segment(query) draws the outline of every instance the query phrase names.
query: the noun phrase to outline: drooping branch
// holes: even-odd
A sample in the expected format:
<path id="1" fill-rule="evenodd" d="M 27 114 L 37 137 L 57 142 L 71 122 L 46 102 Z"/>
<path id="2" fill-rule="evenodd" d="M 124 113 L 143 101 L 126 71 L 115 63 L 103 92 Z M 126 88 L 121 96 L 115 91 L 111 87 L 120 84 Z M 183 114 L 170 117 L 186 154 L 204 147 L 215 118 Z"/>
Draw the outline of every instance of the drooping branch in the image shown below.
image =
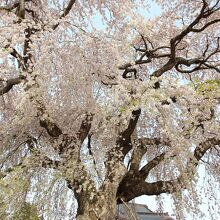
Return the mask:
<path id="1" fill-rule="evenodd" d="M 14 171 L 18 168 L 24 168 L 25 167 L 22 163 L 21 161 L 19 164 L 18 162 L 18 164 L 3 171 L 0 171 L 0 179 L 4 178 L 9 174 Z"/>
<path id="2" fill-rule="evenodd" d="M 28 135 L 26 140 L 19 144 L 7 154 L 3 161 L 1 161 L 1 165 L 0 170 L 1 168 L 0 174 L 0 178 L 3 178 L 10 174 L 11 172 L 16 171 L 17 168 L 25 169 L 37 167 L 50 168 L 57 169 L 61 163 L 57 160 L 54 160 L 45 155 L 45 153 L 41 151 L 41 149 L 37 147 L 38 143 L 38 141 L 35 137 L 31 136 Z M 17 151 L 23 151 L 25 148 L 25 154 L 20 157 L 19 157 L 18 161 L 15 161 L 8 166 L 6 163 L 15 154 L 19 152 Z M 26 148 L 27 146 L 28 150 Z"/>
<path id="3" fill-rule="evenodd" d="M 13 11 L 13 9 L 17 8 L 19 5 L 19 1 L 14 2 L 13 4 L 4 6 L 0 6 L 0 10 L 6 11 L 9 12 Z"/>
<path id="4" fill-rule="evenodd" d="M 20 66 L 22 65 L 22 70 L 26 72 L 31 75 L 34 69 L 34 64 L 32 59 L 33 55 L 30 51 L 31 51 L 31 36 L 40 30 L 38 30 L 32 27 L 28 26 L 24 31 L 25 37 L 23 48 L 23 53 L 22 57 L 14 48 L 11 55 L 15 57 L 18 61 Z M 41 98 L 40 94 L 35 95 L 30 97 L 31 101 L 35 102 L 37 108 L 37 112 L 41 127 L 45 128 L 47 132 L 51 137 L 56 138 L 63 134 L 61 129 L 54 121 L 50 116 Z M 24 19 L 25 7 L 25 2 L 31 0 L 20 0 L 11 6 L 6 9 L 12 10 L 16 8 L 17 16 L 20 18 Z M 78 139 L 81 143 L 85 139 L 88 133 L 86 130 L 90 129 L 91 124 L 87 126 L 87 120 L 82 122 L 82 124 L 77 135 L 72 139 Z M 12 87 L 12 86 L 21 82 L 22 77 L 18 77 L 20 78 L 13 79 L 6 81 L 5 86 L 0 88 L 0 95 L 1 95 L 9 91 Z M 70 0 L 67 6 L 60 17 L 61 18 L 65 17 L 70 11 L 72 7 L 76 0 Z M 64 141 L 67 145 L 72 138 L 68 137 L 65 134 L 63 143 Z M 38 88 L 40 86 L 35 81 L 34 86 Z M 25 91 L 27 91 L 31 88 L 26 86 Z"/>

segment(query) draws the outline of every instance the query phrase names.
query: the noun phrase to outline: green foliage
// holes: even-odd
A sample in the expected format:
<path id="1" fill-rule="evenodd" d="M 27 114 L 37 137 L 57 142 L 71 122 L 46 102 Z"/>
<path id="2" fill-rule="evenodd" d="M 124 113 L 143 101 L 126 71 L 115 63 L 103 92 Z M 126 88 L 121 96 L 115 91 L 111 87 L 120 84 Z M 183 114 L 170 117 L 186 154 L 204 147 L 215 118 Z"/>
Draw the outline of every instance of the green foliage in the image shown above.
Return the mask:
<path id="1" fill-rule="evenodd" d="M 134 107 L 138 107 L 140 104 L 140 100 L 138 99 L 132 99 L 130 103 L 126 103 L 122 106 L 119 108 L 119 112 L 122 113 L 126 113 L 124 112 L 130 111 L 130 109 Z"/>
<path id="2" fill-rule="evenodd" d="M 0 178 L 0 189 L 1 187 L 0 196 L 0 219 L 8 219 L 8 215 L 10 214 L 10 219 L 17 220 L 39 220 L 36 207 L 26 202 L 25 201 L 27 192 L 29 188 L 30 182 L 28 176 L 21 167 L 16 167 L 6 175 L 2 175 L 2 178 Z"/>
<path id="3" fill-rule="evenodd" d="M 198 84 L 197 91 L 199 94 L 206 93 L 204 94 L 209 94 L 213 92 L 218 92 L 219 94 L 220 90 L 220 80 L 216 79 L 217 80 L 206 80 L 205 82 L 201 83 Z"/>
<path id="4" fill-rule="evenodd" d="M 0 219 L 6 219 L 7 215 L 6 210 L 5 212 L 6 206 L 6 205 L 2 199 L 1 197 L 0 199 Z"/>
<path id="5" fill-rule="evenodd" d="M 16 220 L 40 220 L 40 218 L 38 216 L 37 210 L 35 206 L 29 203 L 27 203 L 25 202 L 19 211 L 15 213 L 14 217 L 11 219 Z"/>

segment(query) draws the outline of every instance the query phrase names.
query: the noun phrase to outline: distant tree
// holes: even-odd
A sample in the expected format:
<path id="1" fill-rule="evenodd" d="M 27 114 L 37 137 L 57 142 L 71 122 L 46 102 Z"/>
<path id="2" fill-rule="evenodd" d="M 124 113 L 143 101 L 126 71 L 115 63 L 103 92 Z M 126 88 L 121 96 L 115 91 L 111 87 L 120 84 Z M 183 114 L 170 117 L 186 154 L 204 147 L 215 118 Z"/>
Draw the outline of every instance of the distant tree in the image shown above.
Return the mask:
<path id="1" fill-rule="evenodd" d="M 0 152 L 1 177 L 0 184 L 1 212 L 10 215 L 12 219 L 25 202 L 31 202 L 46 219 L 72 219 L 76 209 L 73 198 L 78 201 L 77 219 L 98 219 L 105 220 L 114 219 L 117 203 L 127 202 L 136 197 L 143 195 L 159 195 L 165 193 L 172 194 L 175 201 L 177 218 L 183 219 L 184 208 L 199 216 L 199 200 L 197 195 L 198 167 L 202 165 L 214 181 L 209 181 L 208 198 L 213 199 L 212 190 L 219 189 L 219 185 L 213 188 L 212 183 L 219 183 L 220 143 L 220 41 L 219 33 L 220 11 L 220 0 L 172 0 L 156 0 L 157 4 L 161 7 L 161 15 L 151 19 L 144 15 L 150 7 L 149 1 L 139 0 L 90 0 L 1 0 L 0 7 L 0 79 Z"/>

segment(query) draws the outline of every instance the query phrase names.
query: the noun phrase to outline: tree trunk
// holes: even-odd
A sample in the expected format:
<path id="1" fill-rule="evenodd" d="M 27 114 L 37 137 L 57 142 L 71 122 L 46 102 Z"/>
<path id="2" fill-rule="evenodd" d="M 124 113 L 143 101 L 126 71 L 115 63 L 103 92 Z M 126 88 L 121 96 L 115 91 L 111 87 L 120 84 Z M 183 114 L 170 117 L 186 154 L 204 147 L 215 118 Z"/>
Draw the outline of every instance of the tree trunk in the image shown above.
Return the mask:
<path id="1" fill-rule="evenodd" d="M 117 186 L 113 186 L 113 184 L 109 184 L 107 185 L 109 186 L 105 185 L 102 190 L 98 192 L 98 194 L 94 196 L 94 198 L 89 197 L 86 195 L 81 194 L 76 196 L 78 203 L 77 218 L 75 219 L 80 220 L 116 220 L 117 202 L 116 194 L 117 190 Z"/>

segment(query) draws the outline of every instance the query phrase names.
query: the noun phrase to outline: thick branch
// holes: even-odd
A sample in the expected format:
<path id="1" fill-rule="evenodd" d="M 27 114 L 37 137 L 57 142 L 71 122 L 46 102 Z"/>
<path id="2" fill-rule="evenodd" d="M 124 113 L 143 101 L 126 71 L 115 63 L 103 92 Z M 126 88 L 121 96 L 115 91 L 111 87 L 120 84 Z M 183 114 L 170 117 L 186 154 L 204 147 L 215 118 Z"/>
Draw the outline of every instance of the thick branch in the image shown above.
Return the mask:
<path id="1" fill-rule="evenodd" d="M 10 48 L 11 44 L 11 43 L 10 39 L 8 44 L 3 47 L 6 49 L 10 49 L 10 50 L 12 49 L 12 52 L 10 52 L 10 55 L 14 57 L 14 59 L 15 57 L 18 63 L 18 68 L 20 68 L 21 66 L 22 70 L 24 70 L 24 66 L 23 61 L 24 60 L 22 56 L 20 54 L 15 48 Z"/>
<path id="2" fill-rule="evenodd" d="M 0 85 L 0 96 L 8 92 L 12 89 L 14 85 L 20 84 L 24 78 L 23 76 L 19 76 L 19 77 L 12 79 L 8 79 L 10 80 L 5 81 L 5 84 L 4 81 L 2 85 Z"/>
<path id="3" fill-rule="evenodd" d="M 62 130 L 60 129 L 58 125 L 56 125 L 47 112 L 46 108 L 42 100 L 38 100 L 40 99 L 37 97 L 32 97 L 33 101 L 37 101 L 36 102 L 38 112 L 38 116 L 40 120 L 40 126 L 46 129 L 47 132 L 50 136 L 55 138 L 60 136 L 62 134 Z"/>
<path id="4" fill-rule="evenodd" d="M 147 151 L 147 147 L 143 145 L 142 141 L 139 141 L 137 145 L 133 151 L 130 162 L 130 167 L 129 172 L 133 173 L 138 171 L 139 169 L 140 163 L 143 156 L 146 152 Z"/>
<path id="5" fill-rule="evenodd" d="M 58 149 L 58 153 L 66 160 L 68 160 L 74 156 L 75 157 L 79 159 L 80 148 L 83 142 L 86 138 L 87 137 L 91 127 L 91 123 L 93 118 L 91 114 L 86 114 L 86 116 L 84 120 L 83 120 L 79 129 L 76 135 L 77 136 L 73 136 L 65 134 L 63 135 L 63 139 L 61 144 L 59 145 Z"/>
<path id="6" fill-rule="evenodd" d="M 216 66 L 214 61 L 213 64 L 210 64 L 209 62 L 210 58 L 220 52 L 219 47 L 220 47 L 219 43 L 220 39 L 218 36 L 215 50 L 207 54 L 209 48 L 209 44 L 207 42 L 207 45 L 202 55 L 202 58 L 186 59 L 181 57 L 177 57 L 176 59 L 176 63 L 175 67 L 178 72 L 183 73 L 191 73 L 198 70 L 207 69 L 213 69 L 217 71 L 218 72 L 220 72 L 220 70 L 217 66 L 217 63 Z M 193 66 L 193 68 L 191 69 L 184 69 L 183 70 L 182 65 L 189 67 Z"/>
<path id="7" fill-rule="evenodd" d="M 207 151 L 212 147 L 216 145 L 220 145 L 220 139 L 212 138 L 208 139 L 207 141 L 203 142 L 195 148 L 194 152 L 194 156 L 197 161 L 200 161 Z"/>
<path id="8" fill-rule="evenodd" d="M 40 122 L 41 127 L 45 128 L 48 134 L 52 137 L 57 137 L 61 135 L 62 133 L 61 129 L 53 122 L 52 121 L 50 118 L 42 118 L 41 117 Z"/>
<path id="9" fill-rule="evenodd" d="M 187 164 L 185 171 L 179 175 L 176 179 L 172 179 L 167 181 L 163 181 L 161 180 L 156 182 L 150 183 L 145 182 L 146 175 L 141 175 L 144 169 L 148 173 L 149 171 L 163 160 L 165 155 L 162 154 L 155 158 L 150 162 L 138 173 L 127 174 L 120 184 L 117 194 L 118 198 L 123 198 L 126 202 L 138 196 L 144 195 L 158 195 L 164 193 L 170 193 L 178 191 L 182 188 L 182 189 L 186 188 L 188 183 L 194 174 L 199 162 L 208 150 L 213 147 L 220 144 L 220 139 L 210 138 L 203 142 L 198 145 L 195 149 L 193 158 L 190 158 Z"/>
<path id="10" fill-rule="evenodd" d="M 165 152 L 157 156 L 146 164 L 139 172 L 141 175 L 142 176 L 145 178 L 148 176 L 149 172 L 161 162 L 164 161 L 166 153 Z"/>
<path id="11" fill-rule="evenodd" d="M 62 13 L 61 18 L 65 17 L 67 14 L 68 16 L 68 14 L 70 11 L 72 7 L 76 1 L 77 0 L 70 0 L 67 6 L 64 10 L 63 15 Z"/>
<path id="12" fill-rule="evenodd" d="M 16 13 L 19 18 L 20 19 L 24 19 L 25 17 L 25 0 L 19 0 L 19 4 L 17 9 L 17 13 Z"/>
<path id="13" fill-rule="evenodd" d="M 127 129 L 126 129 L 121 133 L 119 134 L 119 138 L 117 139 L 116 144 L 117 144 L 119 148 L 121 148 L 123 155 L 126 155 L 131 149 L 132 145 L 131 142 L 131 137 L 132 133 L 133 133 L 138 121 L 139 117 L 141 113 L 141 109 L 139 109 L 132 112 L 132 117 L 129 122 Z"/>
<path id="14" fill-rule="evenodd" d="M 16 59 L 18 63 L 18 68 L 20 68 L 21 66 L 22 70 L 24 70 L 23 59 L 23 57 L 17 52 L 18 51 L 13 48 L 13 50 L 10 54 L 15 58 L 16 58 Z"/>
<path id="15" fill-rule="evenodd" d="M 211 25 L 216 23 L 220 22 L 220 19 L 217 19 L 213 20 L 207 23 L 202 27 L 198 29 L 194 28 L 193 30 L 192 28 L 192 32 L 201 32 Z"/>
<path id="16" fill-rule="evenodd" d="M 85 139 L 88 135 L 89 131 L 91 127 L 91 123 L 93 119 L 93 115 L 92 114 L 88 114 L 87 112 L 85 119 L 82 121 L 79 131 L 77 133 L 77 138 L 80 142 L 81 145 Z"/>
<path id="17" fill-rule="evenodd" d="M 128 175 L 131 173 L 137 172 L 138 171 L 142 174 L 146 173 L 145 177 L 146 176 L 147 176 L 149 172 L 152 168 L 153 164 L 157 165 L 158 163 L 155 161 L 161 159 L 161 161 L 165 158 L 163 157 L 159 156 L 155 158 L 155 160 L 151 161 L 140 170 L 142 171 L 139 171 L 140 164 L 143 156 L 147 151 L 148 147 L 146 146 L 152 146 L 150 147 L 161 145 L 169 145 L 170 143 L 170 141 L 168 140 L 164 140 L 160 138 L 142 138 L 138 140 L 138 145 L 134 150 L 131 158 L 131 162 L 130 169 L 128 173 Z M 162 155 L 165 154 L 164 152 Z M 147 171 L 148 169 L 148 172 L 144 172 Z M 161 162 L 159 161 L 157 161 L 157 162 Z"/>
<path id="18" fill-rule="evenodd" d="M 209 9 L 207 2 L 204 0 L 203 1 L 203 5 L 201 10 L 199 14 L 192 23 L 185 28 L 182 32 L 170 40 L 170 49 L 171 53 L 170 58 L 165 65 L 164 65 L 159 69 L 153 72 L 152 76 L 157 77 L 159 77 L 164 73 L 170 70 L 177 64 L 176 53 L 176 47 L 181 40 L 191 32 L 201 32 L 210 26 L 220 21 L 219 19 L 216 19 L 205 24 L 202 28 L 198 29 L 193 28 L 203 19 L 205 19 L 208 17 L 220 8 L 214 8 Z"/>
<path id="19" fill-rule="evenodd" d="M 60 17 L 60 19 L 61 19 L 68 15 L 74 4 L 75 4 L 76 0 L 70 0 L 67 6 L 63 11 L 63 12 Z M 60 23 L 59 22 L 51 28 L 53 28 L 54 31 L 57 27 L 58 27 Z"/>

